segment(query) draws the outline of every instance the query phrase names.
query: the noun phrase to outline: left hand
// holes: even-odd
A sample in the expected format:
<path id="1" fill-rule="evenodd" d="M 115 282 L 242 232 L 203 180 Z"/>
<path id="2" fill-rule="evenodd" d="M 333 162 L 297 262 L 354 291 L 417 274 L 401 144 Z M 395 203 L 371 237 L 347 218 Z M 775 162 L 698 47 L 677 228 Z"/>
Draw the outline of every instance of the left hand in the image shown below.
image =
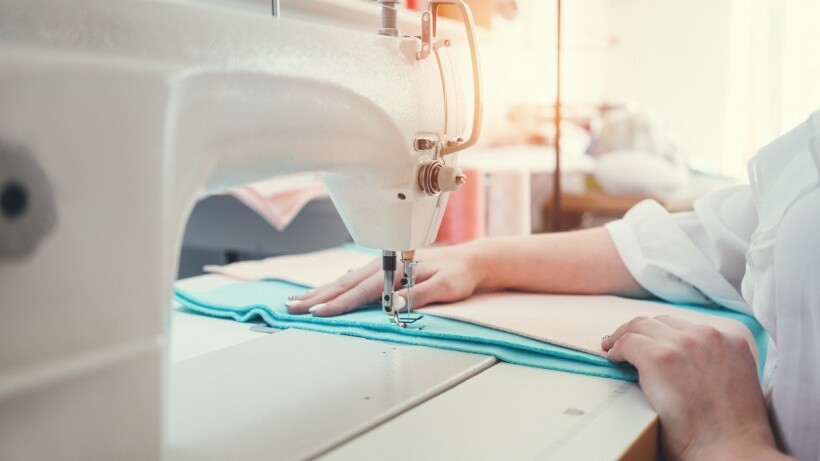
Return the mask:
<path id="1" fill-rule="evenodd" d="M 421 307 L 434 302 L 450 302 L 464 299 L 480 288 L 480 283 L 490 271 L 491 263 L 477 256 L 472 242 L 466 244 L 419 249 L 417 255 L 425 262 L 418 267 L 416 275 L 416 284 L 413 290 L 413 308 Z M 326 317 L 338 315 L 355 310 L 362 305 L 379 301 L 381 297 L 384 281 L 380 258 L 376 258 L 370 264 L 349 273 L 336 280 L 294 298 L 286 304 L 289 314 L 303 314 L 310 313 L 317 317 Z M 398 290 L 393 297 L 395 301 L 407 297 L 407 290 L 400 287 L 402 268 L 395 272 L 394 289 Z M 397 306 L 402 306 L 403 299 Z"/>
<path id="2" fill-rule="evenodd" d="M 777 452 L 757 374 L 757 367 L 748 342 L 742 337 L 728 334 L 714 328 L 667 316 L 658 316 L 654 318 L 638 317 L 620 327 L 601 343 L 611 361 L 632 363 L 638 370 L 641 388 L 660 418 L 664 451 L 670 459 L 772 459 L 782 455 Z"/>

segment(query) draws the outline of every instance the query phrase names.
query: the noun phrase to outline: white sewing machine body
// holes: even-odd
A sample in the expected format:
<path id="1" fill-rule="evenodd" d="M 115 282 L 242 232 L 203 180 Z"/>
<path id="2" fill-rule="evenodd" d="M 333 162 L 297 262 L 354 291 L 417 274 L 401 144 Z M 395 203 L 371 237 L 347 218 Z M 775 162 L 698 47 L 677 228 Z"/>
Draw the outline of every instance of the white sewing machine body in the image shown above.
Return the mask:
<path id="1" fill-rule="evenodd" d="M 327 172 L 326 185 L 350 232 L 361 245 L 387 250 L 415 249 L 429 244 L 437 231 L 447 194 L 428 196 L 416 187 L 417 167 L 433 150 L 415 151 L 413 141 L 421 136 L 442 142 L 464 135 L 464 98 L 443 96 L 460 94 L 452 70 L 435 59 L 416 60 L 420 39 L 387 37 L 363 33 L 187 3 L 101 0 L 53 1 L 9 0 L 0 4 L 0 135 L 0 170 L 22 175 L 15 179 L 29 193 L 27 215 L 0 223 L 3 237 L 19 243 L 16 254 L 0 254 L 0 287 L 4 320 L 0 324 L 0 458 L 116 459 L 124 453 L 136 460 L 162 457 L 168 307 L 183 227 L 196 199 L 206 193 L 282 173 L 313 170 Z"/>
<path id="2" fill-rule="evenodd" d="M 308 170 L 327 172 L 326 182 L 335 204 L 357 243 L 385 250 L 405 250 L 427 245 L 437 230 L 447 195 L 427 196 L 416 186 L 419 164 L 430 159 L 432 150 L 415 151 L 416 138 L 445 142 L 464 135 L 466 97 L 448 60 L 418 59 L 419 39 L 388 37 L 364 33 L 205 5 L 170 1 L 7 0 L 0 3 L 0 189 L 0 279 L 0 459 L 289 459 L 324 455 L 331 459 L 357 459 L 382 452 L 397 459 L 522 456 L 607 458 L 621 456 L 655 418 L 636 385 L 502 364 L 492 357 L 291 330 L 270 335 L 248 331 L 248 325 L 168 310 L 183 228 L 195 200 L 206 193 L 277 174 Z M 185 281 L 186 287 L 219 284 L 214 275 Z M 585 411 L 600 414 L 596 420 L 578 418 Z"/>

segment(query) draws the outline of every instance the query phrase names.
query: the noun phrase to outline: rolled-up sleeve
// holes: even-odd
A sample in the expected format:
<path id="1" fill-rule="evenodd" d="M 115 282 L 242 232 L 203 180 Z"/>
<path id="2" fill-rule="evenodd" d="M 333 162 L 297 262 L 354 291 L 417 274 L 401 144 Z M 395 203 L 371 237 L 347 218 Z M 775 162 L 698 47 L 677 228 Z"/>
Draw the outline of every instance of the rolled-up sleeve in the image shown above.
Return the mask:
<path id="1" fill-rule="evenodd" d="M 697 201 L 692 212 L 670 213 L 654 200 L 645 200 L 633 207 L 622 219 L 608 223 L 606 227 L 622 260 L 631 274 L 642 287 L 654 295 L 669 302 L 708 305 L 719 305 L 745 313 L 751 312 L 740 293 L 740 286 L 745 270 L 745 253 L 757 222 L 755 209 L 747 185 L 713 193 Z"/>

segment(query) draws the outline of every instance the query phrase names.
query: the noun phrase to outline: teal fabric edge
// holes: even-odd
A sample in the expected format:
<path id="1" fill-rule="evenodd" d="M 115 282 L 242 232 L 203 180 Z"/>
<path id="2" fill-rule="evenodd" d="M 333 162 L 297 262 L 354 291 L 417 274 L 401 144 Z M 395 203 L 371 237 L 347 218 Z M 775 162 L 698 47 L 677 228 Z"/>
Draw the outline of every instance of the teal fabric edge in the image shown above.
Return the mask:
<path id="1" fill-rule="evenodd" d="M 637 373 L 632 366 L 613 364 L 602 357 L 526 338 L 489 328 L 444 318 L 430 316 L 429 321 L 451 326 L 455 329 L 467 327 L 471 330 L 484 330 L 493 336 L 508 335 L 526 342 L 539 343 L 541 347 L 521 345 L 508 341 L 488 341 L 481 336 L 482 340 L 476 342 L 475 337 L 453 334 L 444 334 L 421 330 L 399 330 L 391 324 L 364 325 L 343 318 L 363 311 L 358 311 L 338 317 L 321 319 L 306 315 L 296 315 L 277 313 L 264 304 L 246 305 L 240 308 L 221 305 L 205 298 L 228 287 L 245 288 L 252 284 L 269 283 L 296 286 L 279 281 L 265 282 L 240 282 L 212 290 L 200 292 L 194 295 L 178 288 L 174 292 L 174 297 L 186 310 L 215 317 L 232 319 L 236 321 L 247 322 L 257 317 L 274 328 L 296 328 L 311 331 L 346 335 L 411 345 L 418 345 L 493 356 L 502 361 L 514 364 L 571 372 L 622 380 L 637 381 Z M 370 315 L 384 316 L 380 310 L 372 309 Z"/>
<path id="2" fill-rule="evenodd" d="M 273 320 L 265 308 L 254 308 L 242 313 L 232 311 L 214 310 L 201 306 L 195 307 L 183 304 L 185 311 L 222 318 L 228 318 L 241 322 L 247 322 L 257 318 L 274 327 L 295 328 L 308 331 L 349 336 L 400 344 L 429 347 L 490 356 L 507 363 L 518 365 L 576 373 L 599 377 L 637 382 L 637 372 L 631 367 L 612 367 L 563 359 L 524 350 L 511 351 L 504 347 L 485 343 L 463 341 L 459 342 L 430 337 L 398 336 L 392 333 L 358 327 L 320 324 L 303 324 L 296 322 L 292 325 L 283 324 Z"/>
<path id="3" fill-rule="evenodd" d="M 400 329 L 389 323 L 379 309 L 363 309 L 331 318 L 321 318 L 308 315 L 296 315 L 278 312 L 268 304 L 254 302 L 235 307 L 212 301 L 202 301 L 201 297 L 214 292 L 222 291 L 229 287 L 241 288 L 246 291 L 263 286 L 257 284 L 274 284 L 290 287 L 297 286 L 278 280 L 270 280 L 265 282 L 239 282 L 207 292 L 200 293 L 200 299 L 193 295 L 182 290 L 175 289 L 175 296 L 180 303 L 192 307 L 203 307 L 212 311 L 245 312 L 253 309 L 257 309 L 265 312 L 271 326 L 275 324 L 286 323 L 291 325 L 303 323 L 365 328 L 369 330 L 380 331 L 396 335 L 418 336 L 449 340 L 476 342 L 475 338 L 482 338 L 482 342 L 490 342 L 497 345 L 542 354 L 549 354 L 563 359 L 586 362 L 595 365 L 614 366 L 607 359 L 596 355 L 563 347 L 500 330 L 438 316 L 429 316 L 428 323 L 431 318 L 444 333 L 438 331 L 410 329 Z M 366 313 L 375 314 L 379 322 L 356 320 L 356 317 L 362 317 Z M 454 333 L 455 330 L 468 328 L 472 334 L 466 335 Z M 283 305 L 287 298 L 283 296 L 276 304 Z"/>
<path id="4" fill-rule="evenodd" d="M 637 381 L 637 372 L 629 365 L 613 364 L 603 357 L 562 347 L 494 329 L 436 316 L 429 316 L 428 322 L 433 321 L 446 333 L 427 330 L 399 330 L 391 324 L 379 322 L 355 320 L 363 314 L 378 315 L 378 319 L 384 319 L 379 309 L 364 309 L 333 318 L 318 318 L 307 315 L 296 315 L 276 311 L 273 306 L 282 306 L 287 299 L 287 294 L 278 294 L 277 290 L 292 292 L 306 287 L 279 280 L 237 282 L 215 289 L 192 294 L 175 286 L 173 297 L 188 310 L 197 313 L 244 322 L 258 318 L 275 328 L 294 328 L 325 333 L 339 334 L 411 345 L 418 345 L 494 356 L 501 361 L 515 364 L 631 381 Z M 753 317 L 720 308 L 669 304 L 676 307 L 732 318 L 741 322 L 749 329 L 755 338 L 759 357 L 758 378 L 762 379 L 768 345 L 768 336 L 759 324 Z M 260 287 L 273 293 L 266 293 L 271 299 L 269 303 L 250 302 L 235 304 L 234 300 L 244 298 Z M 212 299 L 215 293 L 226 295 L 232 303 L 218 303 L 220 296 Z M 466 327 L 470 329 L 471 335 L 460 335 L 452 332 Z"/>

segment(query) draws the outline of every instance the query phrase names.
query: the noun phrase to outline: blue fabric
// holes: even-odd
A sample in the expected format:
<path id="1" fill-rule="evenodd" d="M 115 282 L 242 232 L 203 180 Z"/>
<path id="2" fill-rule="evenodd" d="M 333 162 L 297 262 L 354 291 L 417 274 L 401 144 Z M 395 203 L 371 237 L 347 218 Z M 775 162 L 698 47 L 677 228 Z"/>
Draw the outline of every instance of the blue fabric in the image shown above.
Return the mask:
<path id="1" fill-rule="evenodd" d="M 613 364 L 603 357 L 558 346 L 495 329 L 430 315 L 426 315 L 420 322 L 424 324 L 424 329 L 402 329 L 390 324 L 377 306 L 366 306 L 359 310 L 336 317 L 328 318 L 289 314 L 284 306 L 288 296 L 306 288 L 278 280 L 250 282 L 236 282 L 213 290 L 193 293 L 175 287 L 174 298 L 187 309 L 194 312 L 244 322 L 259 318 L 274 328 L 295 328 L 320 332 L 346 335 L 405 344 L 426 346 L 493 356 L 504 362 L 521 365 L 631 381 L 637 381 L 637 373 L 632 366 Z M 744 323 L 753 333 L 758 342 L 759 357 L 765 358 L 767 340 L 762 328 L 753 318 L 729 311 L 685 306 L 691 309 L 734 318 Z"/>

